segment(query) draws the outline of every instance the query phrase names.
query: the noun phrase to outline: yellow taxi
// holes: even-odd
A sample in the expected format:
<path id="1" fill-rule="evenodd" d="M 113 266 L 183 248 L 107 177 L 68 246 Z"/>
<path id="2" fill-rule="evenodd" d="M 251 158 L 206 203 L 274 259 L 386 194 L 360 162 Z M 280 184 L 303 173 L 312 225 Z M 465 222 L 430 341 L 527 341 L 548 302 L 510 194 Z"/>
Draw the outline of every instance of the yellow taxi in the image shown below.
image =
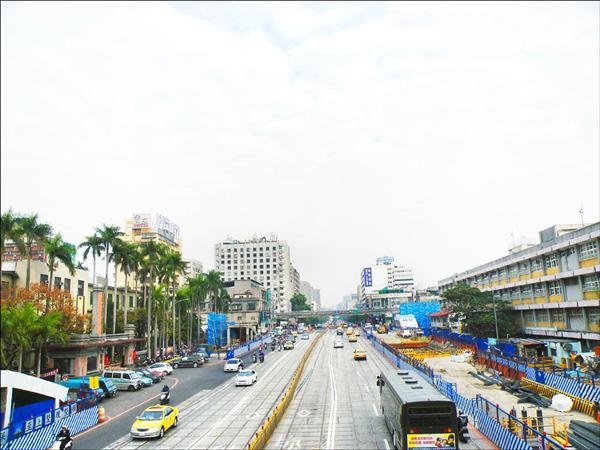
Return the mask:
<path id="1" fill-rule="evenodd" d="M 343 328 L 348 328 L 348 324 L 344 323 L 343 326 Z"/>
<path id="2" fill-rule="evenodd" d="M 356 348 L 354 351 L 353 358 L 354 356 L 354 360 L 365 360 L 367 359 L 367 355 L 366 351 L 360 348 Z"/>
<path id="3" fill-rule="evenodd" d="M 298 336 L 298 332 L 294 330 L 294 331 L 291 332 L 292 336 L 296 337 Z"/>
<path id="4" fill-rule="evenodd" d="M 132 426 L 130 432 L 131 438 L 142 438 L 163 437 L 166 431 L 172 427 L 176 427 L 178 422 L 179 409 L 168 405 L 154 405 L 144 410 L 142 414 L 136 418 L 136 420 Z"/>
<path id="5" fill-rule="evenodd" d="M 354 334 L 354 331 L 352 327 L 349 327 L 346 332 L 347 335 L 349 336 Z"/>
<path id="6" fill-rule="evenodd" d="M 357 342 L 358 339 L 356 335 L 353 334 L 348 336 L 348 342 Z"/>

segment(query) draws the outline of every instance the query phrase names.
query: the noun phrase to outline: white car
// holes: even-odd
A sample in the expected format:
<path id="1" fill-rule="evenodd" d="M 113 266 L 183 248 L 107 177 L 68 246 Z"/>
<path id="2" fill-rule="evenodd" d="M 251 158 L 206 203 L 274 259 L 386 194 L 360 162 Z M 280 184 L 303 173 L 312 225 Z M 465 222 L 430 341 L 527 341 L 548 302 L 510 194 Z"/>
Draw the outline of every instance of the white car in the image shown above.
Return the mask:
<path id="1" fill-rule="evenodd" d="M 244 369 L 244 364 L 243 360 L 234 358 L 235 359 L 231 359 L 227 360 L 224 366 L 224 372 L 239 372 L 239 371 Z"/>
<path id="2" fill-rule="evenodd" d="M 255 370 L 241 370 L 238 374 L 235 379 L 235 385 L 238 386 L 249 385 L 253 385 L 257 380 L 257 376 Z"/>
<path id="3" fill-rule="evenodd" d="M 160 363 L 156 363 L 149 366 L 149 369 L 162 371 L 164 375 L 167 375 L 172 373 L 173 372 L 173 368 L 170 364 L 166 363 L 158 362 Z"/>
<path id="4" fill-rule="evenodd" d="M 344 345 L 343 341 L 339 340 L 336 340 L 334 343 L 333 348 L 343 348 L 344 346 Z"/>

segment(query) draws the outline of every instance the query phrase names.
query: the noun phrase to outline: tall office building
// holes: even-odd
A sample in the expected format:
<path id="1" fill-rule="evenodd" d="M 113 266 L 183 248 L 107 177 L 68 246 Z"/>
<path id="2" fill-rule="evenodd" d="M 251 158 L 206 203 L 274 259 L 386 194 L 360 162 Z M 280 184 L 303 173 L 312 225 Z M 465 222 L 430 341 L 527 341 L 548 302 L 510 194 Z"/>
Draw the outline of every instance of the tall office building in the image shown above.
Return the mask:
<path id="1" fill-rule="evenodd" d="M 523 245 L 510 249 L 508 255 L 438 281 L 441 293 L 458 284 L 466 284 L 491 293 L 496 297 L 512 303 L 516 320 L 525 334 L 534 338 L 575 339 L 582 341 L 584 350 L 589 351 L 600 344 L 600 269 L 599 258 L 600 236 L 600 222 L 589 225 L 556 225 L 539 232 L 540 243 L 536 245 Z"/>
<path id="2" fill-rule="evenodd" d="M 185 275 L 182 278 L 182 284 L 186 282 L 189 279 L 194 278 L 203 272 L 203 263 L 195 259 L 185 258 L 184 257 L 184 261 L 186 265 Z"/>
<path id="3" fill-rule="evenodd" d="M 387 256 L 377 258 L 377 264 L 365 267 L 361 272 L 358 288 L 358 304 L 363 308 L 367 309 L 390 308 L 395 308 L 401 303 L 407 302 L 413 300 L 415 287 L 413 274 L 411 269 L 407 267 L 394 264 L 394 258 Z"/>
<path id="4" fill-rule="evenodd" d="M 182 252 L 180 233 L 179 226 L 162 215 L 155 213 L 142 213 L 138 214 L 133 214 L 131 218 L 126 219 L 123 240 L 130 242 L 142 243 L 143 242 L 154 241 L 162 243 L 176 251 Z"/>
<path id="5" fill-rule="evenodd" d="M 304 295 L 307 300 L 307 304 L 311 306 L 311 311 L 317 311 L 321 308 L 320 301 L 320 290 L 314 288 L 308 281 L 300 281 L 300 293 Z"/>
<path id="6" fill-rule="evenodd" d="M 287 312 L 291 310 L 290 300 L 294 293 L 299 292 L 299 277 L 290 260 L 290 249 L 286 242 L 278 239 L 274 234 L 269 237 L 255 237 L 246 241 L 241 241 L 229 238 L 215 245 L 215 269 L 220 272 L 224 281 L 243 280 L 251 279 L 260 283 L 270 291 L 270 296 L 275 312 Z"/>

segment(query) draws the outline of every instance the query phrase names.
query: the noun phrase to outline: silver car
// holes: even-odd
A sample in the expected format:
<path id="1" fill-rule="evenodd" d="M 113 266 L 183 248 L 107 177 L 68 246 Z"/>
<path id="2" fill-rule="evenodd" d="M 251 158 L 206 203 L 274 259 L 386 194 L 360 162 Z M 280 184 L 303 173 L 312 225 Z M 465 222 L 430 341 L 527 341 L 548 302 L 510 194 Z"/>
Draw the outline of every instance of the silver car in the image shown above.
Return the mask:
<path id="1" fill-rule="evenodd" d="M 336 340 L 334 343 L 333 348 L 344 348 L 344 345 L 343 341 L 339 340 Z"/>

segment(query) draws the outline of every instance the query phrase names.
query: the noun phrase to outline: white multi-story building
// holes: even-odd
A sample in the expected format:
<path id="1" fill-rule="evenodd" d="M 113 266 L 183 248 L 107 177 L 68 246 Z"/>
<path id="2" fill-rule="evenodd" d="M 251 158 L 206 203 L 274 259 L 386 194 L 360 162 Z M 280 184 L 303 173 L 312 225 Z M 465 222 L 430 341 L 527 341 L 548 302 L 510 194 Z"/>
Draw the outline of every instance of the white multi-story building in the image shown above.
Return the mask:
<path id="1" fill-rule="evenodd" d="M 358 297 L 356 293 L 351 293 L 343 296 L 342 305 L 342 309 L 347 310 L 354 309 L 357 307 Z"/>
<path id="2" fill-rule="evenodd" d="M 299 292 L 299 276 L 295 271 L 290 260 L 290 250 L 288 244 L 272 235 L 268 238 L 264 237 L 241 241 L 229 238 L 222 242 L 215 245 L 215 269 L 220 272 L 224 281 L 243 280 L 252 279 L 262 284 L 264 288 L 270 290 L 273 307 L 275 312 L 291 312 L 290 300 L 294 293 Z"/>
<path id="3" fill-rule="evenodd" d="M 182 251 L 179 226 L 170 220 L 159 214 L 141 213 L 131 215 L 133 216 L 126 219 L 125 223 L 123 240 L 130 242 L 141 243 L 151 241 L 163 243 L 175 251 Z"/>
<path id="4" fill-rule="evenodd" d="M 313 288 L 309 282 L 305 281 L 300 281 L 300 293 L 304 295 L 307 300 L 307 304 L 311 306 L 311 311 L 318 311 L 320 308 L 320 290 Z"/>
<path id="5" fill-rule="evenodd" d="M 413 272 L 410 268 L 403 266 L 395 265 L 393 257 L 385 256 L 377 259 L 377 264 L 365 267 L 361 272 L 360 279 L 360 283 L 358 287 L 358 304 L 365 308 L 389 308 L 394 307 L 401 303 L 409 301 L 414 298 L 414 292 L 415 288 Z"/>
<path id="6" fill-rule="evenodd" d="M 186 264 L 186 268 L 184 276 L 181 279 L 181 283 L 184 284 L 186 283 L 188 279 L 194 278 L 203 272 L 203 263 L 195 259 L 187 258 L 183 260 Z"/>

